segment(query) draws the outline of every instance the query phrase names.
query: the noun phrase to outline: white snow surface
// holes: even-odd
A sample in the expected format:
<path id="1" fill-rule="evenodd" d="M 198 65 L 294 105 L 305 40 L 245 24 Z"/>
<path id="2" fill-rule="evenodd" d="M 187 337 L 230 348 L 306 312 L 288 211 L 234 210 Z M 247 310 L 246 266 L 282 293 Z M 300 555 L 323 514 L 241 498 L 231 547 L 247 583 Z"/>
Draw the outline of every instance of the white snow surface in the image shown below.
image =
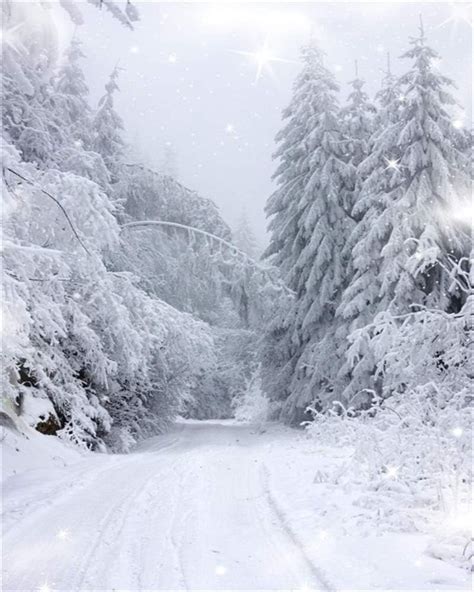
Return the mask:
<path id="1" fill-rule="evenodd" d="M 130 455 L 82 454 L 60 443 L 56 438 L 31 432 L 26 438 L 5 429 L 2 445 L 3 591 L 205 590 L 469 590 L 469 575 L 460 569 L 426 555 L 427 540 L 419 534 L 387 533 L 377 536 L 364 526 L 362 509 L 354 504 L 350 492 L 329 490 L 323 476 L 348 458 L 346 449 L 317 449 L 314 442 L 282 426 L 254 427 L 233 422 L 186 422 L 178 422 L 170 433 L 145 441 Z"/>

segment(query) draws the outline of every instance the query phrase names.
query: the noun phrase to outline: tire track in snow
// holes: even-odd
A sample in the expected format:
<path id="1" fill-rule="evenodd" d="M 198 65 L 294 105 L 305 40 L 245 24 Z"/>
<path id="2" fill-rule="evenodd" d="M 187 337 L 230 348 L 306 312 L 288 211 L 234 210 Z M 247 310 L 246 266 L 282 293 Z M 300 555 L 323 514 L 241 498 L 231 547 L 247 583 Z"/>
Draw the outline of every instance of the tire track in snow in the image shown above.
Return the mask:
<path id="1" fill-rule="evenodd" d="M 143 534 L 152 527 L 151 514 L 147 504 L 152 500 L 156 499 L 169 482 L 169 477 L 173 473 L 169 470 L 161 470 L 158 472 L 154 471 L 152 475 L 143 482 L 138 490 L 138 494 L 133 496 L 133 505 L 128 504 L 125 512 L 122 512 L 122 518 L 118 530 L 112 532 L 113 538 L 113 555 L 114 559 L 112 567 L 126 555 L 131 559 L 127 564 L 129 568 L 128 573 L 135 576 L 136 590 L 143 590 L 143 581 L 146 554 L 145 541 L 152 538 Z M 131 525 L 135 538 L 122 536 L 128 525 Z M 138 525 L 140 532 L 137 536 L 135 529 Z"/>
<path id="2" fill-rule="evenodd" d="M 190 588 L 186 577 L 185 564 L 183 554 L 183 543 L 186 533 L 186 525 L 191 514 L 191 509 L 188 503 L 179 503 L 178 498 L 182 502 L 183 496 L 183 492 L 189 491 L 186 485 L 189 480 L 188 464 L 184 472 L 182 465 L 179 474 L 179 479 L 176 480 L 179 484 L 179 490 L 174 498 L 175 501 L 173 509 L 173 514 L 168 535 L 170 541 L 172 546 L 175 559 L 175 565 L 178 571 L 179 577 L 179 582 L 180 590 L 189 590 Z M 186 453 L 186 459 L 189 459 L 189 453 Z M 186 507 L 186 511 L 182 509 Z M 175 473 L 178 473 L 175 468 Z M 178 523 L 180 527 L 178 530 Z M 179 530 L 179 537 L 177 533 Z"/>
<path id="3" fill-rule="evenodd" d="M 3 530 L 3 537 L 7 537 L 10 531 L 17 528 L 21 521 L 21 527 L 26 527 L 28 522 L 35 520 L 42 515 L 46 515 L 79 491 L 85 489 L 110 470 L 119 468 L 123 458 L 124 466 L 130 461 L 130 457 L 110 458 L 106 456 L 107 466 L 99 465 L 92 469 L 87 465 L 79 472 L 54 481 L 51 488 L 46 488 L 39 497 L 37 492 L 30 498 L 19 500 L 10 493 L 3 492 L 3 507 L 8 506 L 1 512 L 1 518 Z M 6 497 L 13 497 L 11 502 Z M 10 487 L 9 480 L 5 484 Z M 70 465 L 69 470 L 75 465 Z"/>
<path id="4" fill-rule="evenodd" d="M 128 457 L 132 463 L 135 459 L 140 465 L 138 471 L 142 471 L 145 464 L 149 476 L 120 501 L 111 508 L 100 523 L 99 528 L 92 547 L 80 568 L 79 590 L 84 590 L 83 585 L 88 575 L 87 573 L 93 563 L 93 558 L 102 546 L 109 547 L 109 557 L 112 545 L 120 545 L 121 540 L 120 536 L 137 506 L 136 502 L 154 481 L 165 481 L 173 472 L 160 462 L 167 456 L 163 454 L 168 452 L 181 444 L 179 436 L 167 445 L 151 451 L 150 457 L 144 461 L 143 453 L 134 458 L 133 454 Z M 134 475 L 130 474 L 127 482 L 135 483 Z M 120 520 L 118 529 L 111 527 L 116 520 Z M 112 544 L 108 543 L 112 540 Z"/>
<path id="5" fill-rule="evenodd" d="M 89 587 L 84 587 L 86 580 L 90 577 L 88 572 L 96 560 L 97 553 L 101 546 L 110 546 L 108 542 L 110 537 L 111 525 L 115 522 L 122 516 L 122 526 L 113 534 L 118 535 L 123 529 L 123 525 L 126 519 L 126 512 L 123 519 L 124 510 L 129 508 L 134 502 L 136 497 L 143 487 L 142 482 L 139 487 L 135 488 L 118 503 L 112 506 L 100 522 L 98 530 L 91 547 L 82 562 L 80 567 L 77 571 L 77 580 L 74 589 L 79 591 L 92 589 Z"/>
<path id="6" fill-rule="evenodd" d="M 169 478 L 176 474 L 176 469 L 167 465 L 163 460 L 169 460 L 168 453 L 182 445 L 182 434 L 184 427 L 183 425 L 173 439 L 165 445 L 153 446 L 144 450 L 136 450 L 136 460 L 143 466 L 144 462 L 153 471 L 153 475 L 142 484 L 132 506 L 124 515 L 121 526 L 114 536 L 114 540 L 119 543 L 113 564 L 114 566 L 122 555 L 127 555 L 131 558 L 129 574 L 134 573 L 137 590 L 151 590 L 152 588 L 144 586 L 143 580 L 147 578 L 147 559 L 154 543 L 160 540 L 159 536 L 162 531 L 154 529 L 155 519 L 158 513 L 157 508 L 162 512 L 163 508 L 162 504 L 163 500 L 176 499 L 177 491 L 175 496 L 169 496 L 170 485 L 177 480 Z M 137 542 L 136 531 L 134 539 L 120 536 L 129 524 L 138 526 L 140 531 Z M 176 502 L 173 507 L 173 517 L 177 510 Z M 155 583 L 155 578 L 153 578 L 153 590 Z M 165 490 L 166 495 L 162 495 Z"/>
<path id="7" fill-rule="evenodd" d="M 166 458 L 169 451 L 181 445 L 180 434 L 165 446 L 150 449 L 149 453 L 137 453 L 135 459 L 139 466 L 139 471 L 146 469 L 146 473 L 139 473 L 139 476 L 149 475 L 144 481 L 110 510 L 106 515 L 101 523 L 93 546 L 82 566 L 82 576 L 79 583 L 79 589 L 82 590 L 86 579 L 90 579 L 94 574 L 87 574 L 98 562 L 95 556 L 101 553 L 102 549 L 107 549 L 104 559 L 100 567 L 102 578 L 113 571 L 113 568 L 118 562 L 123 571 L 123 556 L 129 557 L 130 561 L 126 563 L 128 568 L 127 572 L 129 576 L 133 575 L 135 579 L 133 589 L 141 590 L 143 573 L 145 566 L 145 540 L 153 540 L 154 537 L 140 534 L 140 543 L 136 545 L 136 539 L 131 539 L 134 544 L 130 546 L 130 540 L 121 536 L 128 524 L 139 526 L 140 530 L 150 529 L 153 523 L 150 519 L 150 509 L 146 507 L 146 503 L 150 498 L 149 494 L 151 485 L 158 485 L 152 498 L 158 500 L 158 494 L 162 492 L 164 485 L 169 483 L 170 476 L 176 473 L 175 469 L 167 466 L 162 461 Z M 130 475 L 128 481 L 134 483 L 134 475 Z M 133 464 L 135 453 L 128 457 Z M 115 558 L 110 566 L 110 557 Z M 103 568 L 109 563 L 108 569 Z M 175 503 L 174 513 L 177 511 Z M 137 466 L 134 462 L 133 469 Z M 145 503 L 139 503 L 144 499 Z"/>
<path id="8" fill-rule="evenodd" d="M 272 493 L 270 486 L 270 477 L 268 468 L 264 462 L 260 466 L 260 470 L 264 491 L 264 497 L 266 502 L 272 513 L 277 519 L 282 530 L 286 535 L 298 551 L 314 578 L 321 586 L 320 590 L 327 592 L 337 592 L 336 588 L 329 580 L 323 571 L 315 566 L 307 554 L 303 544 L 289 523 L 285 513 L 281 508 Z"/>

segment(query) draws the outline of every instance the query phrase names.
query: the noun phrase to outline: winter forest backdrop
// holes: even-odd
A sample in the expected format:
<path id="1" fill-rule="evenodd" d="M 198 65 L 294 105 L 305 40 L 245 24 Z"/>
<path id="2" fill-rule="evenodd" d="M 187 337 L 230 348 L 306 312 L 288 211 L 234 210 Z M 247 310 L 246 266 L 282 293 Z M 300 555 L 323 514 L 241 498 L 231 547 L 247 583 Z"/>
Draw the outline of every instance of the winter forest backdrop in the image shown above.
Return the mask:
<path id="1" fill-rule="evenodd" d="M 118 96 L 141 91 L 121 85 L 122 68 L 119 62 L 104 81 L 100 101 L 91 100 L 83 69 L 86 62 L 81 37 L 94 11 L 84 20 L 77 2 L 59 2 L 75 26 L 67 40 L 57 41 L 52 11 L 42 3 L 16 3 L 9 0 L 2 3 L 3 31 L 2 107 L 3 424 L 27 425 L 94 451 L 126 452 L 143 439 L 166 429 L 178 415 L 198 419 L 240 417 L 261 421 L 269 419 L 306 427 L 320 442 L 353 444 L 371 475 L 401 470 L 414 497 L 421 486 L 432 503 L 449 510 L 465 507 L 469 496 L 473 334 L 470 266 L 472 243 L 471 160 L 472 138 L 467 118 L 462 116 L 457 88 L 438 64 L 444 48 L 432 46 L 429 20 L 418 17 L 404 26 L 406 51 L 400 56 L 383 49 L 383 71 L 367 93 L 362 64 L 356 62 L 348 93 L 342 90 L 316 26 L 303 37 L 296 76 L 274 145 L 274 190 L 265 204 L 269 235 L 257 234 L 247 206 L 234 209 L 240 217 L 232 230 L 214 201 L 177 181 L 179 157 L 159 139 L 155 154 L 143 158 L 117 107 Z M 102 6 L 122 23 L 121 42 L 127 43 L 140 13 L 133 4 L 104 1 Z M 254 57 L 258 78 L 279 61 L 266 45 Z M 238 134 L 230 122 L 225 133 Z"/>

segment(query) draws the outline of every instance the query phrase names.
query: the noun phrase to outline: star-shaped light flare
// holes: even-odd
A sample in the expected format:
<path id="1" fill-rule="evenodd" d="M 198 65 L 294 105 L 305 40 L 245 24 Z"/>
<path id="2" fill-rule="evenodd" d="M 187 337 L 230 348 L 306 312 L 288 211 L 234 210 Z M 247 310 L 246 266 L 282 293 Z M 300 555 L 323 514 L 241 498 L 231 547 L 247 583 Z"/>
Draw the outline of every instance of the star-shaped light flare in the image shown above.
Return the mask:
<path id="1" fill-rule="evenodd" d="M 401 167 L 400 167 L 399 163 L 399 159 L 391 159 L 385 158 L 386 164 L 387 162 L 386 170 L 394 170 L 399 171 Z"/>
<path id="2" fill-rule="evenodd" d="M 450 2 L 450 16 L 441 23 L 437 28 L 444 27 L 442 26 L 450 25 L 456 28 L 460 24 L 468 24 L 472 29 L 472 17 L 471 6 L 469 2 Z"/>
<path id="3" fill-rule="evenodd" d="M 70 533 L 68 529 L 61 529 L 57 532 L 56 537 L 60 540 L 65 541 L 69 539 L 70 537 Z"/>
<path id="4" fill-rule="evenodd" d="M 23 48 L 20 38 L 18 34 L 23 27 L 23 23 L 21 23 L 9 28 L 0 28 L 0 44 L 3 49 L 8 47 L 18 52 Z"/>
<path id="5" fill-rule="evenodd" d="M 297 63 L 292 60 L 281 58 L 275 55 L 269 46 L 267 38 L 262 46 L 254 52 L 242 51 L 234 51 L 234 53 L 248 57 L 256 63 L 257 68 L 255 82 L 258 82 L 262 76 L 265 69 L 272 71 L 271 70 L 271 66 L 273 62 L 288 63 Z"/>

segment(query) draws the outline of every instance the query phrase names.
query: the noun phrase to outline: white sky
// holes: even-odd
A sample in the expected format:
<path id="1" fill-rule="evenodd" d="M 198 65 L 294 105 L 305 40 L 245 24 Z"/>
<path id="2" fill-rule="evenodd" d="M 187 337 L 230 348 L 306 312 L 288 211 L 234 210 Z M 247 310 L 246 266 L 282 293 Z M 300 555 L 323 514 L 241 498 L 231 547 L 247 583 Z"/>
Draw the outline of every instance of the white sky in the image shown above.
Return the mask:
<path id="1" fill-rule="evenodd" d="M 281 124 L 280 113 L 289 100 L 293 80 L 298 71 L 298 49 L 313 29 L 327 55 L 327 64 L 334 71 L 345 93 L 354 71 L 354 59 L 359 60 L 359 73 L 367 82 L 367 89 L 372 95 L 379 87 L 387 51 L 391 51 L 393 71 L 400 74 L 409 64 L 397 57 L 408 48 L 408 36 L 417 34 L 419 13 L 422 13 L 429 42 L 441 55 L 440 70 L 455 80 L 459 88 L 457 96 L 464 107 L 471 107 L 471 45 L 470 4 L 460 2 L 312 2 L 213 3 L 155 2 L 137 2 L 141 17 L 134 32 L 126 30 L 106 12 L 84 5 L 87 24 L 76 33 L 84 42 L 84 50 L 88 57 L 85 68 L 94 101 L 100 96 L 105 81 L 117 61 L 122 68 L 117 106 L 126 124 L 129 139 L 135 144 L 148 164 L 156 165 L 161 162 L 165 143 L 170 142 L 177 154 L 179 178 L 186 185 L 213 199 L 220 207 L 226 220 L 233 225 L 244 206 L 260 239 L 264 242 L 266 224 L 263 208 L 272 189 L 271 176 L 275 167 L 271 157 L 274 147 L 273 139 Z M 262 69 L 261 78 L 256 82 L 257 64 L 255 58 L 238 52 L 257 52 L 266 43 L 272 55 L 284 59 Z"/>

